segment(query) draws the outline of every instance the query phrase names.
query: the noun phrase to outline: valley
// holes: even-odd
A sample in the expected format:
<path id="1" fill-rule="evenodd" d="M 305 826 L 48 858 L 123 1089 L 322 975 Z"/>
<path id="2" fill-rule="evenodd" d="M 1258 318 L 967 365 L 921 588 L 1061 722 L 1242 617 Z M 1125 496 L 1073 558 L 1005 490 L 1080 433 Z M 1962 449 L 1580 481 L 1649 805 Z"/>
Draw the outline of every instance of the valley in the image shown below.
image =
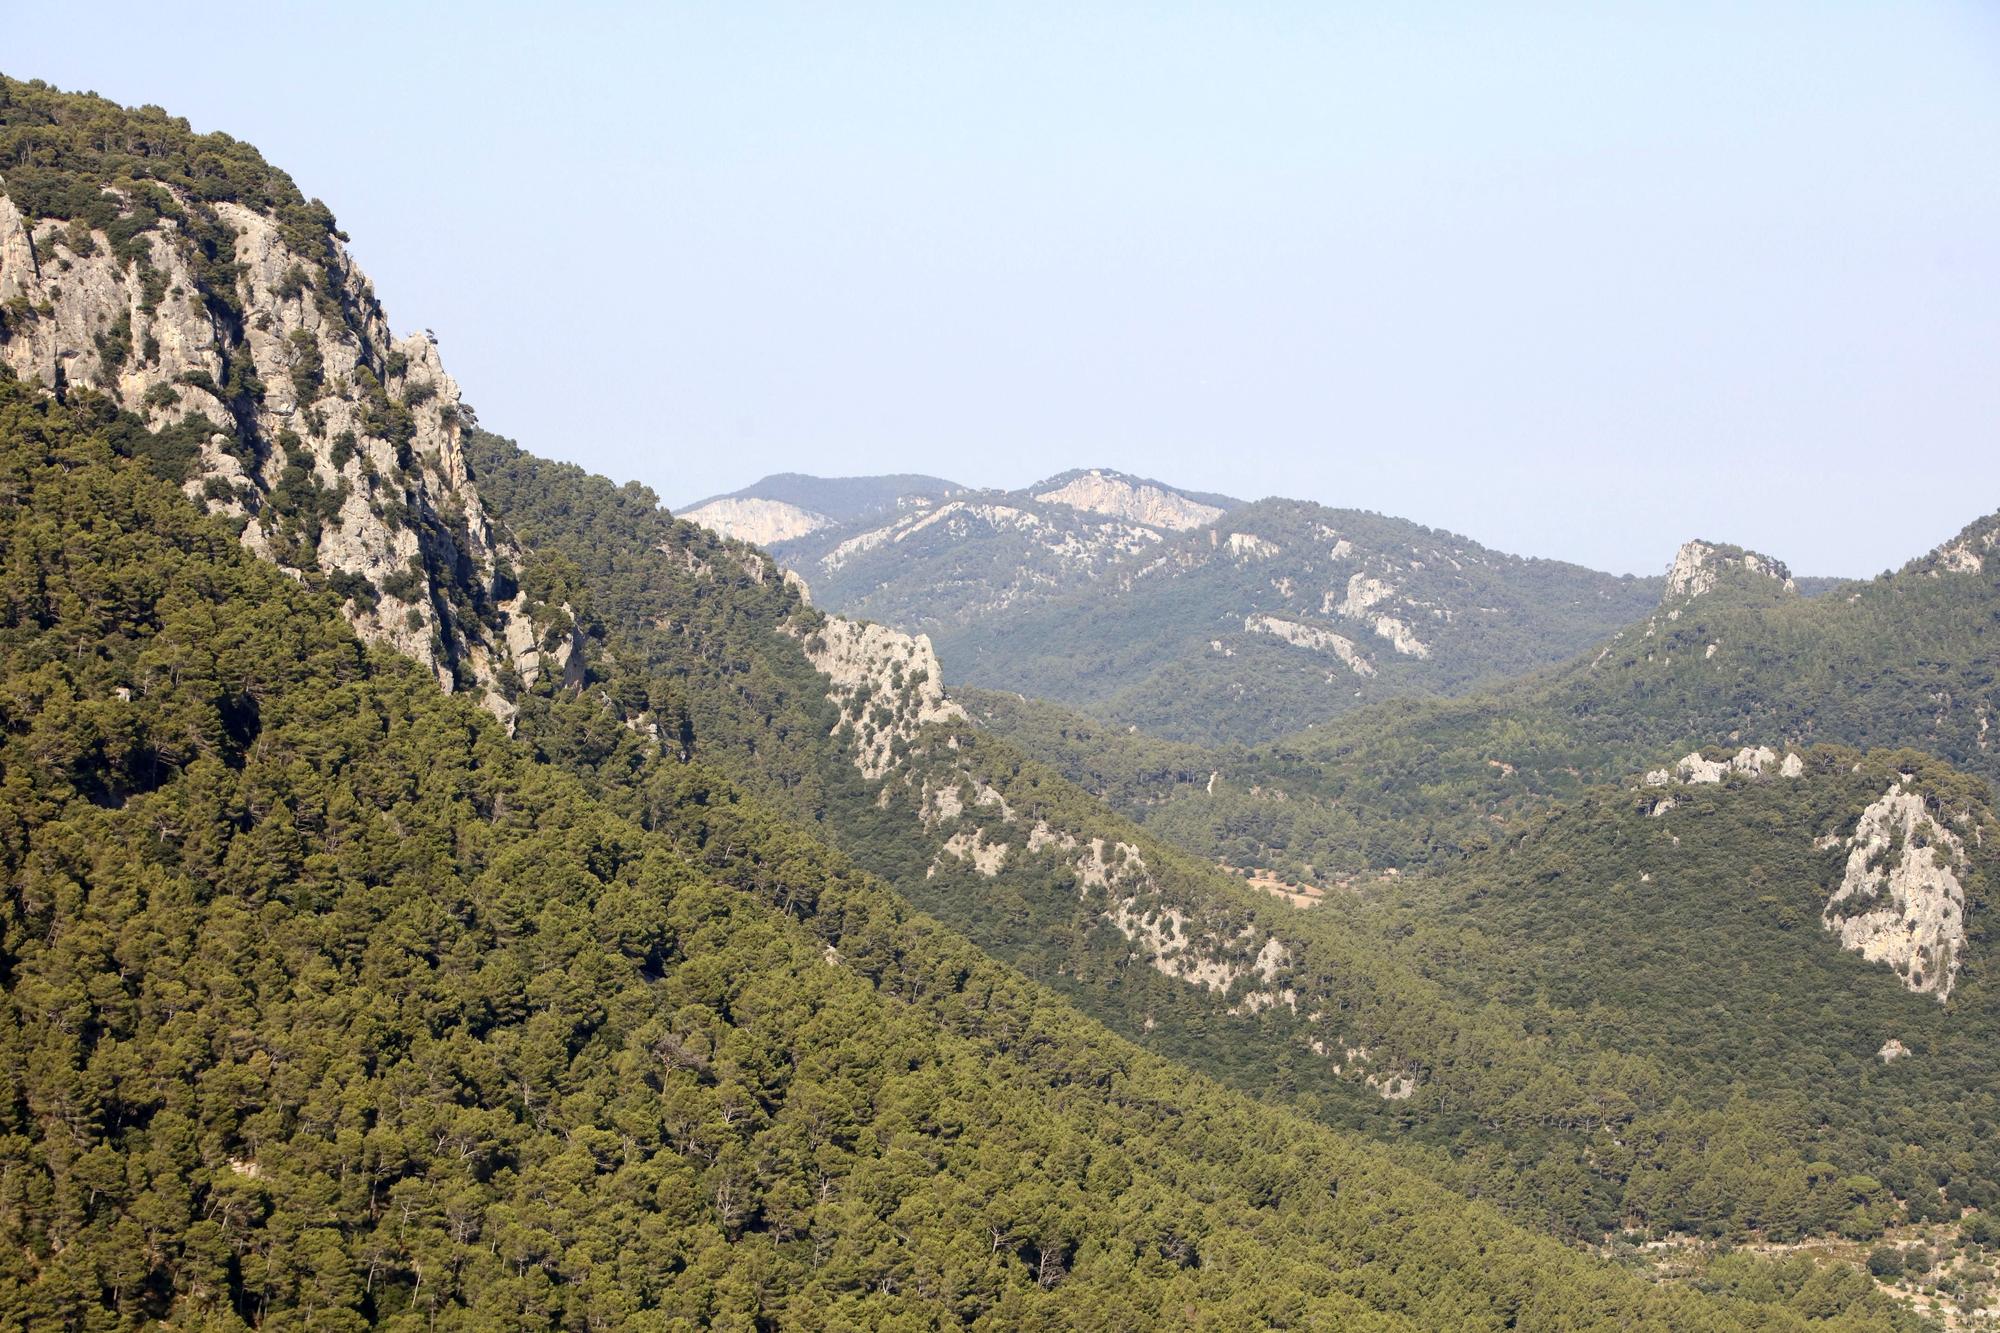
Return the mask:
<path id="1" fill-rule="evenodd" d="M 2000 1179 L 2000 1004 L 1994 986 L 2000 518 L 1982 518 L 1875 581 L 1800 580 L 1769 555 L 1697 540 L 1649 579 L 1501 552 L 1414 521 L 1283 497 L 1248 501 L 1094 467 L 1001 492 L 914 473 L 824 479 L 791 472 L 671 512 L 648 487 L 563 461 L 569 440 L 515 442 L 469 408 L 432 335 L 399 336 L 330 210 L 249 145 L 168 113 L 0 78 L 0 1161 L 0 1322 L 18 1328 L 1152 1328 L 1891 1330 L 1992 1327 Z"/>

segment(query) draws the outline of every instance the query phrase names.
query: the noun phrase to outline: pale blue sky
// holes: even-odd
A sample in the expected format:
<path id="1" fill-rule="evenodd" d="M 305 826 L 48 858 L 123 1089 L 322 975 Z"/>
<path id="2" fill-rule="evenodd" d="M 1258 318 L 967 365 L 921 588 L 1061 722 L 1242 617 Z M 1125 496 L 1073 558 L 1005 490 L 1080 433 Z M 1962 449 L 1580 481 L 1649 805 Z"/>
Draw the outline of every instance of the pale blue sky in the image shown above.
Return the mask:
<path id="1" fill-rule="evenodd" d="M 211 0 L 199 7 L 96 3 L 87 26 L 46 5 L 7 25 L 6 71 L 170 109 L 253 142 L 335 210 L 400 330 L 430 326 L 482 421 L 538 452 L 647 482 L 676 504 L 774 472 L 934 471 L 973 484 L 1019 485 L 1075 465 L 1106 465 L 1248 497 L 1277 493 L 1389 511 L 1517 551 L 1651 573 L 1691 534 L 1758 545 L 1806 572 L 1865 574 L 1901 562 L 2000 501 L 2000 5 L 1958 4 L 768 6 L 248 5 Z"/>

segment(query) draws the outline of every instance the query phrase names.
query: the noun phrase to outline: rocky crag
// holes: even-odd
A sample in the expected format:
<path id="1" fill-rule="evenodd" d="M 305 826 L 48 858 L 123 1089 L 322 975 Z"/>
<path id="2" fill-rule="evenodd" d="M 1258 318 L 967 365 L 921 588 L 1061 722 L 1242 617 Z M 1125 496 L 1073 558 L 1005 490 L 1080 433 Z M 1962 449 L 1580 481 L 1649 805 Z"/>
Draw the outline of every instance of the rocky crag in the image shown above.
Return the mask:
<path id="1" fill-rule="evenodd" d="M 86 140 L 105 149 L 80 152 L 73 105 L 51 103 L 46 124 L 34 120 L 34 86 L 10 83 L 12 159 L 31 159 L 0 171 L 0 367 L 63 398 L 95 392 L 178 442 L 179 456 L 155 460 L 193 498 L 234 521 L 246 546 L 296 575 L 334 588 L 357 630 L 431 666 L 444 688 L 476 688 L 504 718 L 519 682 L 565 656 L 568 640 L 551 615 L 540 625 L 514 583 L 519 553 L 488 517 L 460 445 L 471 416 L 428 333 L 395 336 L 369 281 L 351 258 L 330 214 L 244 146 L 220 136 L 191 136 L 184 122 L 114 108 Z M 64 147 L 54 168 L 33 161 L 51 142 Z"/>
<path id="2" fill-rule="evenodd" d="M 1966 864 L 1963 839 L 1938 819 L 1939 810 L 1905 779 L 1894 784 L 1863 810 L 1851 835 L 1832 844 L 1848 852 L 1841 881 L 1830 897 L 1821 918 L 1825 929 L 1837 935 L 1842 947 L 1891 967 L 1911 991 L 1948 1001 L 1959 974 L 1961 951 L 1966 941 L 1966 893 L 1960 878 Z"/>

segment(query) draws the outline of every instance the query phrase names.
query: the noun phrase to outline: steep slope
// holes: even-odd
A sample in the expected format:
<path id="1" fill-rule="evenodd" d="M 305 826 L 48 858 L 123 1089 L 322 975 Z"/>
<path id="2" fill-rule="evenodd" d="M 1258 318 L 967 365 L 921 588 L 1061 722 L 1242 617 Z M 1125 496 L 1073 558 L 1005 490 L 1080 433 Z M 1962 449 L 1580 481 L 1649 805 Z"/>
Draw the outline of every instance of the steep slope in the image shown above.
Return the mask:
<path id="1" fill-rule="evenodd" d="M 1865 756 L 1842 746 L 1782 753 L 1765 746 L 1690 755 L 1618 788 L 1596 788 L 1490 849 L 1432 874 L 1369 890 L 1361 916 L 1370 931 L 1400 941 L 1442 985 L 1508 1007 L 1540 1006 L 1586 1028 L 1606 1046 L 1659 1061 L 1685 1096 L 1732 1086 L 1823 1127 L 1816 1136 L 1830 1162 L 1866 1162 L 1912 1221 L 1957 1220 L 1963 1207 L 2000 1208 L 2000 996 L 1994 991 L 1994 890 L 2000 850 L 1987 784 L 1910 750 Z M 1797 1226 L 1807 1197 L 1777 1193 L 1765 1227 Z M 1654 1222 L 1688 1201 L 1652 1201 L 1643 1185 L 1627 1201 L 1635 1216 Z"/>
<path id="2" fill-rule="evenodd" d="M 1858 1328 L 1903 1326 L 1860 1278 L 1766 1305 L 1659 1290 L 1531 1237 L 1312 1125 L 1228 1094 L 1119 1043 L 929 924 L 688 764 L 656 765 L 643 827 L 617 814 L 411 663 L 356 641 L 330 595 L 287 580 L 147 468 L 159 440 L 94 401 L 67 408 L 17 383 L 0 384 L 0 857 L 10 889 L 0 911 L 0 1134 L 9 1159 L 0 1306 L 10 1326 L 492 1324 L 530 1327 L 931 1323 L 1101 1327 L 1112 1321 L 1401 1328 L 1805 1328 L 1808 1307 Z"/>
<path id="3" fill-rule="evenodd" d="M 459 447 L 467 412 L 428 335 L 394 338 L 372 287 L 350 259 L 330 212 L 247 146 L 222 135 L 194 135 L 185 121 L 0 77 L 0 364 L 58 394 L 99 391 L 162 431 L 155 469 L 237 526 L 251 550 L 337 591 L 358 630 L 432 666 L 443 685 L 477 687 L 504 717 L 513 679 L 535 674 L 552 648 L 524 612 L 511 579 L 517 555 L 490 527 Z"/>
<path id="4" fill-rule="evenodd" d="M 607 799 L 649 821 L 664 754 L 637 702 L 684 694 L 691 719 L 687 752 L 783 808 L 925 910 L 1144 1046 L 1332 1123 L 1385 1137 L 1439 1178 L 1564 1235 L 1597 1235 L 1617 1224 L 1634 1181 L 1626 1166 L 1604 1166 L 1604 1137 L 1640 1132 L 1665 1136 L 1678 1191 L 1710 1189 L 1697 1166 L 1716 1117 L 1759 1168 L 1719 1186 L 1724 1229 L 1739 1234 L 1765 1213 L 1771 1191 L 1808 1191 L 1818 1136 L 1713 1090 L 1682 1106 L 1669 1105 L 1661 1065 L 1596 1043 L 1582 1024 L 1551 1032 L 1544 1017 L 1466 1001 L 1333 901 L 1305 914 L 1185 856 L 975 727 L 941 690 L 928 643 L 816 612 L 754 552 L 664 514 L 643 489 L 614 486 L 482 434 L 471 445 L 489 499 L 548 567 L 572 570 L 566 598 L 588 611 L 583 694 L 541 686 L 523 704 L 518 734 L 548 755 L 590 774 Z M 1842 1169 L 1865 1170 L 1871 1159 L 1855 1149 Z M 1822 1192 L 1812 1220 L 1836 1213 Z"/>

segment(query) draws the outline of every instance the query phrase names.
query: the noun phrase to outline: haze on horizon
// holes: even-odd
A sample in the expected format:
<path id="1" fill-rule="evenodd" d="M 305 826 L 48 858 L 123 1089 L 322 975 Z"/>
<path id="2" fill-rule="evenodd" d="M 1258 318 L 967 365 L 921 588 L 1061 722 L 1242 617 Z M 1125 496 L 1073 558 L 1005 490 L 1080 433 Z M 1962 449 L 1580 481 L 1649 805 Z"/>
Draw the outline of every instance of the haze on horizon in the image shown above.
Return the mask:
<path id="1" fill-rule="evenodd" d="M 930 472 L 972 485 L 1017 487 L 1073 467 L 1102 466 L 1247 498 L 1279 494 L 1396 514 L 1512 551 L 1649 574 L 1694 534 L 1768 550 L 1802 573 L 1864 575 L 1902 563 L 2000 504 L 2000 12 L 1985 4 L 1546 7 L 1441 6 L 1419 15 L 1354 7 L 1006 8 L 603 5 L 558 16 L 523 6 L 352 6 L 337 20 L 224 2 L 196 26 L 175 10 L 119 2 L 99 7 L 89 43 L 60 24 L 14 25 L 7 72 L 169 110 L 251 142 L 334 209 L 399 330 L 429 327 L 485 424 L 540 453 L 648 484 L 676 505 L 773 473 Z"/>

